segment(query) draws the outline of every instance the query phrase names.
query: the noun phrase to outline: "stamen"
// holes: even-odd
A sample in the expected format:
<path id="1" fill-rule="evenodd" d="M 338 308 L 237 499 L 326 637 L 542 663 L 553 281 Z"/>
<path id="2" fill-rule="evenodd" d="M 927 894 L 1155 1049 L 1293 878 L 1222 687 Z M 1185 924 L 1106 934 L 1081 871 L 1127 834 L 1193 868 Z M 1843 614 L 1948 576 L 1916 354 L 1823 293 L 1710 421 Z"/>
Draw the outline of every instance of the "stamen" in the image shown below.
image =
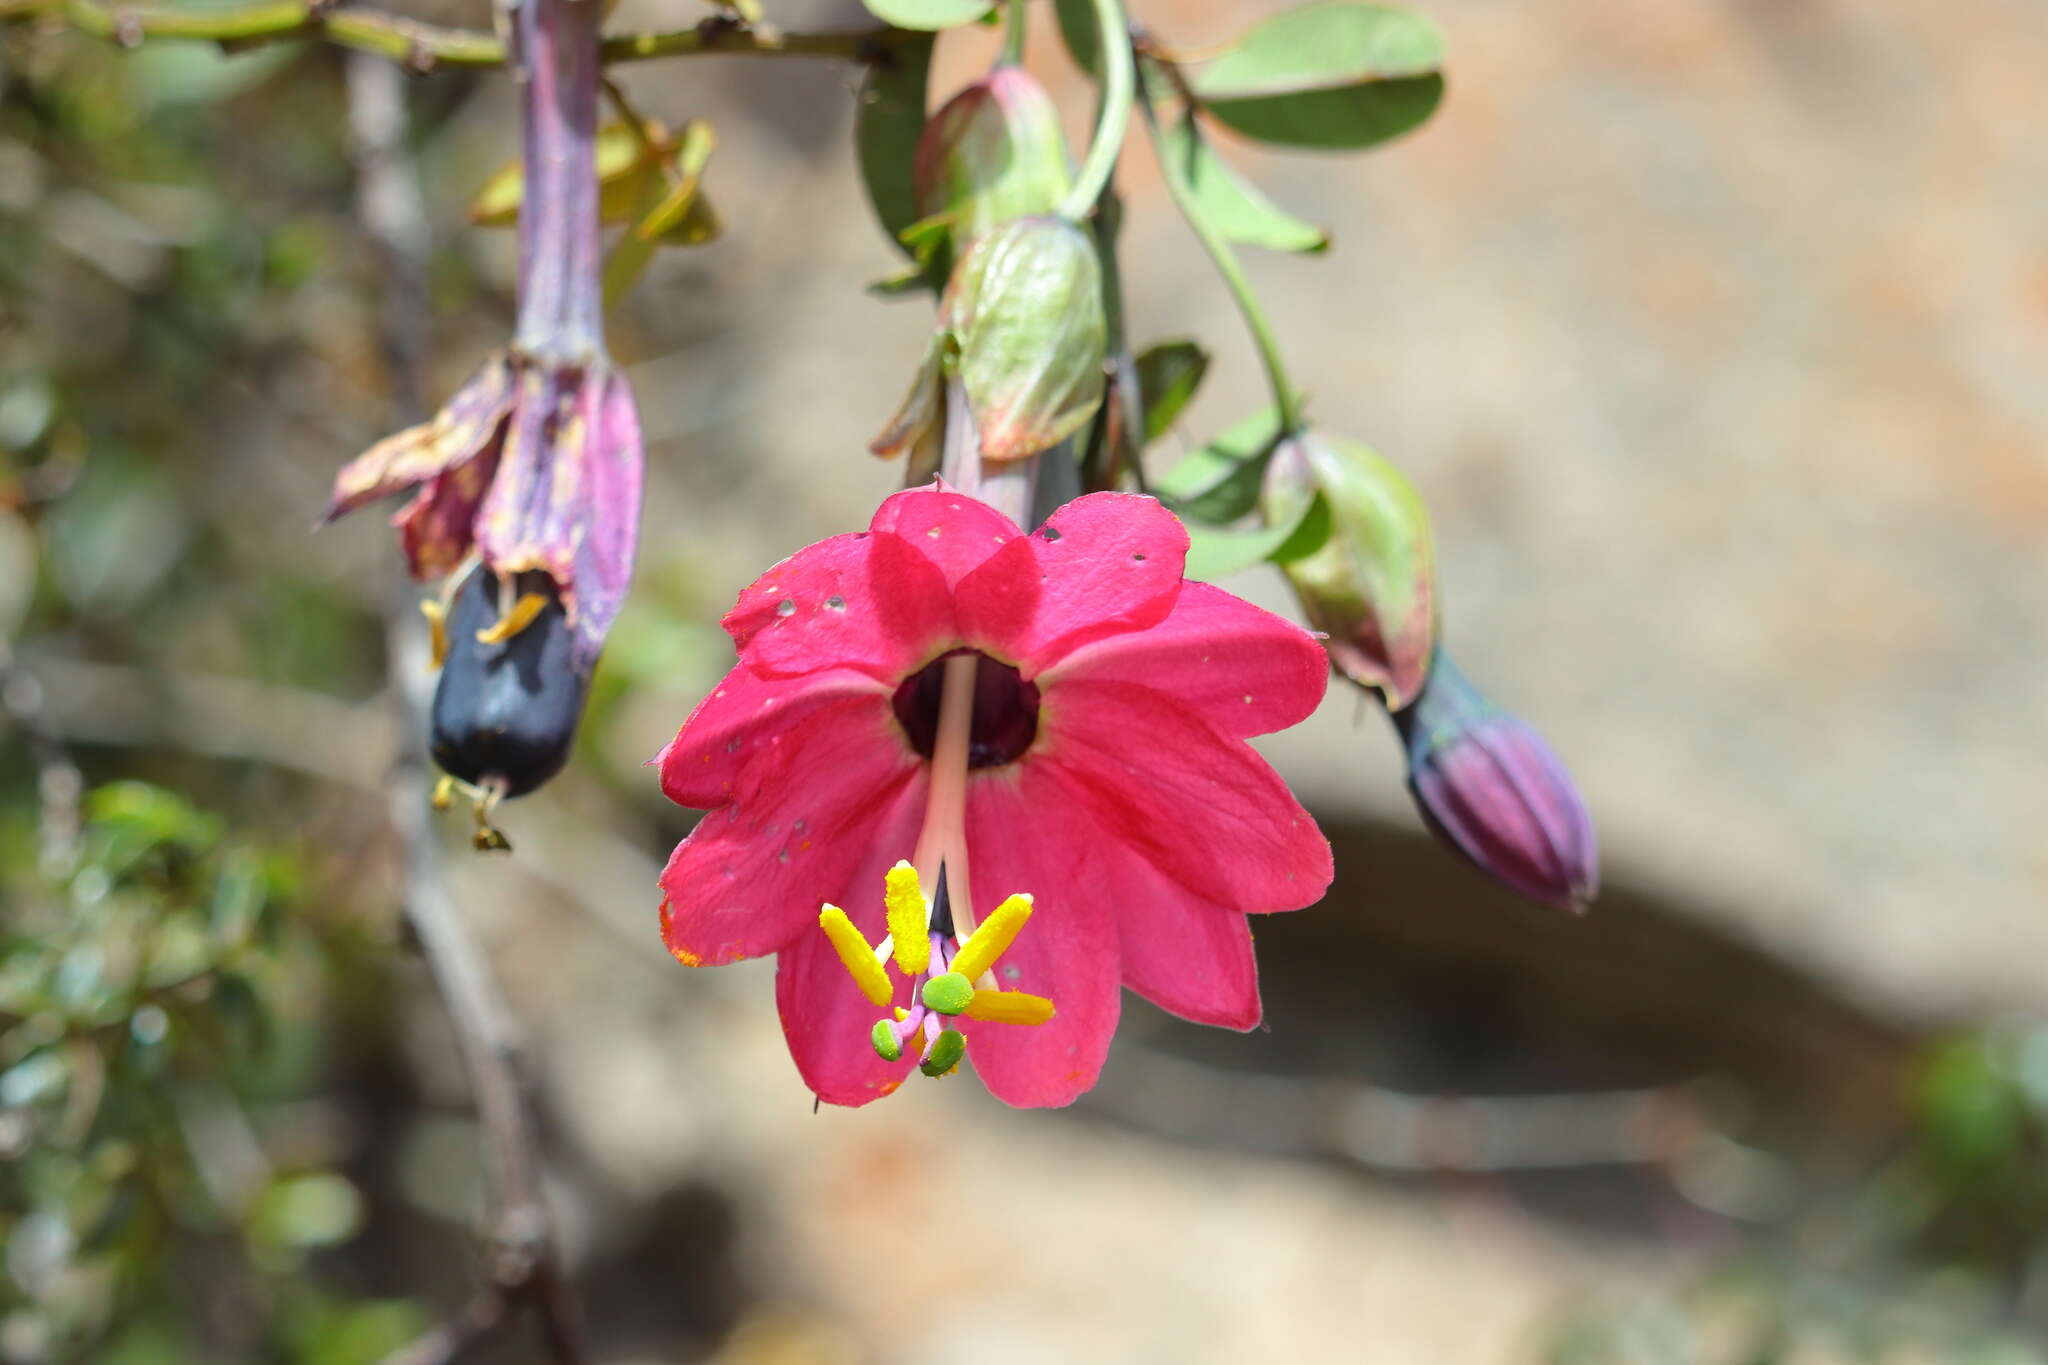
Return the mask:
<path id="1" fill-rule="evenodd" d="M 930 978 L 922 988 L 920 998 L 927 1007 L 940 1014 L 957 1015 L 966 1009 L 976 993 L 970 979 L 953 971 Z"/>
<path id="2" fill-rule="evenodd" d="M 432 808 L 438 811 L 446 811 L 452 807 L 458 780 L 451 775 L 444 774 L 436 783 L 431 799 Z"/>
<path id="3" fill-rule="evenodd" d="M 972 981 L 978 979 L 1013 942 L 1033 911 L 1033 897 L 1026 892 L 1010 896 L 975 930 L 951 961 L 950 969 Z"/>
<path id="4" fill-rule="evenodd" d="M 537 593 L 528 593 L 520 596 L 511 608 L 491 627 L 477 631 L 475 637 L 478 643 L 489 645 L 501 644 L 517 635 L 535 620 L 548 603 L 548 597 Z"/>
<path id="5" fill-rule="evenodd" d="M 966 1041 L 960 1032 L 948 1029 L 941 1032 L 933 1042 L 920 1063 L 920 1069 L 927 1077 L 940 1077 L 956 1069 L 964 1054 Z"/>
<path id="6" fill-rule="evenodd" d="M 1034 1026 L 1043 1024 L 1053 1017 L 1054 1005 L 1049 999 L 1019 991 L 998 991 L 976 990 L 964 1011 L 964 1016 L 975 1021 Z"/>
<path id="7" fill-rule="evenodd" d="M 449 651 L 449 645 L 446 624 L 446 608 L 442 602 L 424 599 L 419 604 L 420 611 L 427 621 L 430 633 L 432 666 L 436 671 L 443 667 Z"/>
<path id="8" fill-rule="evenodd" d="M 929 906 L 923 893 L 916 871 L 908 861 L 899 861 L 886 873 L 884 901 L 897 967 L 907 975 L 915 976 L 924 972 L 929 965 L 930 949 L 927 928 Z"/>
<path id="9" fill-rule="evenodd" d="M 860 932 L 840 908 L 827 903 L 822 907 L 818 922 L 854 981 L 872 1003 L 879 1007 L 889 1005 L 892 989 L 882 964 Z"/>
<path id="10" fill-rule="evenodd" d="M 884 1061 L 893 1062 L 899 1060 L 902 1055 L 902 1046 L 894 1028 L 888 1020 L 881 1020 L 876 1023 L 871 1034 L 871 1040 L 875 1051 Z"/>

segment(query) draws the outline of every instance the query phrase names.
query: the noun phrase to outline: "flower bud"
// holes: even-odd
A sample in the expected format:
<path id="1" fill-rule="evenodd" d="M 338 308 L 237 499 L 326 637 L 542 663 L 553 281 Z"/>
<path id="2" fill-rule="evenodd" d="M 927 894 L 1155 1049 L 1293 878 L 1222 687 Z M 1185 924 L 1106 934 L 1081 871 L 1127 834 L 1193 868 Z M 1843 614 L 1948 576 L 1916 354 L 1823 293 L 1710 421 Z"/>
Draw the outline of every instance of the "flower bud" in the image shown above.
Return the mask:
<path id="1" fill-rule="evenodd" d="M 1107 337 L 1100 264 L 1088 232 L 1057 217 L 1035 217 L 1004 222 L 977 237 L 952 274 L 941 309 L 940 327 L 957 348 L 956 366 L 980 439 L 982 457 L 995 462 L 1032 456 L 1076 432 L 1093 417 L 1104 395 Z"/>
<path id="2" fill-rule="evenodd" d="M 1598 872 L 1595 836 L 1585 804 L 1561 760 L 1535 730 L 1478 693 L 1440 648 L 1415 703 L 1391 717 L 1407 749 L 1410 791 L 1427 826 L 1441 840 L 1510 890 L 1539 903 L 1579 913 L 1597 894 Z"/>
<path id="3" fill-rule="evenodd" d="M 1336 668 L 1354 683 L 1381 690 L 1389 710 L 1399 711 L 1414 700 L 1427 675 L 1438 626 L 1433 537 L 1428 513 L 1419 495 L 1393 465 L 1363 446 L 1309 431 L 1282 440 L 1268 463 L 1261 504 L 1269 523 L 1298 522 L 1319 493 L 1331 518 L 1329 535 L 1313 552 L 1280 564 L 1302 602 L 1310 626 L 1328 635 L 1326 646 Z"/>
<path id="4" fill-rule="evenodd" d="M 577 663 L 575 639 L 557 589 L 546 572 L 518 573 L 515 591 L 539 596 L 538 610 L 502 639 L 496 624 L 508 618 L 501 608 L 499 576 L 481 565 L 458 588 L 447 622 L 448 653 L 442 667 L 431 708 L 431 754 L 442 770 L 476 787 L 495 786 L 508 798 L 531 792 L 561 769 L 571 749 L 590 678 L 589 669 Z"/>
<path id="5" fill-rule="evenodd" d="M 989 228 L 1011 219 L 1051 213 L 1071 186 L 1071 169 L 1056 105 L 1040 83 L 1021 67 L 1004 63 L 953 97 L 926 123 L 912 163 L 916 211 L 925 218 L 946 215 L 956 250 Z"/>

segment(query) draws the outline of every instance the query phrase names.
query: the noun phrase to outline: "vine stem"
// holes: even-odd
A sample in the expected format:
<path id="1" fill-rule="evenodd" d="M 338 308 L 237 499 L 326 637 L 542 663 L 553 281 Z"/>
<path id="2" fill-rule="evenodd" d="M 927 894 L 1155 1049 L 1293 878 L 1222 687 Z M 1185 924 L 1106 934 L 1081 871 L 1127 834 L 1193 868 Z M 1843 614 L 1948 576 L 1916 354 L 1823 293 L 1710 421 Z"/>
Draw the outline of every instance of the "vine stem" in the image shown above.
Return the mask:
<path id="1" fill-rule="evenodd" d="M 1073 186 L 1058 208 L 1058 215 L 1076 223 L 1091 213 L 1108 184 L 1127 134 L 1134 87 L 1134 64 L 1133 47 L 1120 0 L 1093 0 L 1104 69 L 1101 112 L 1089 150 Z"/>
<path id="2" fill-rule="evenodd" d="M 1163 139 L 1149 77 L 1141 70 L 1138 75 L 1140 108 L 1171 198 L 1224 282 L 1252 338 L 1269 385 L 1282 435 L 1298 431 L 1302 424 L 1299 397 L 1290 380 L 1273 330 L 1231 246 L 1200 213 L 1187 171 Z"/>
<path id="3" fill-rule="evenodd" d="M 442 67 L 487 67 L 504 65 L 509 59 L 505 42 L 488 32 L 425 23 L 374 9 L 336 5 L 333 0 L 265 0 L 221 9 L 191 10 L 93 0 L 0 0 L 0 24 L 54 18 L 83 33 L 131 47 L 151 38 L 210 41 L 235 50 L 291 38 L 314 38 L 401 62 L 420 72 Z M 602 42 L 601 61 L 606 64 L 715 53 L 823 58 L 869 62 L 883 60 L 900 36 L 886 28 L 830 33 L 788 33 L 757 28 L 726 16 L 714 16 L 686 29 L 613 35 Z"/>
<path id="4" fill-rule="evenodd" d="M 1018 66 L 1025 60 L 1027 32 L 1028 0 L 1009 0 L 1006 7 L 1001 62 Z"/>

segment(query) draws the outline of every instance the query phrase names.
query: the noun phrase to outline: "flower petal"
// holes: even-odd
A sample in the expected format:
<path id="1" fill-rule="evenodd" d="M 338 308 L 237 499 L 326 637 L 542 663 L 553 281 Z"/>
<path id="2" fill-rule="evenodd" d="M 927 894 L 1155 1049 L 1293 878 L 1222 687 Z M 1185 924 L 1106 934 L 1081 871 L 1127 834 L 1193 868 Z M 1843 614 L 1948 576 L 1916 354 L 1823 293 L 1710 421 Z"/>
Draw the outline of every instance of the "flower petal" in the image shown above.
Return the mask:
<path id="1" fill-rule="evenodd" d="M 1133 682 L 1168 693 L 1228 734 L 1243 737 L 1274 732 L 1296 724 L 1312 713 L 1324 694 L 1329 676 L 1328 657 L 1314 636 L 1300 626 L 1205 582 L 1186 582 L 1165 620 L 1148 629 L 1109 636 L 1075 649 L 1036 678 L 1041 689 L 1071 681 Z"/>
<path id="2" fill-rule="evenodd" d="M 629 384 L 622 374 L 608 369 L 588 377 L 583 402 L 592 423 L 587 435 L 585 491 L 587 512 L 584 533 L 575 548 L 573 582 L 566 586 L 565 599 L 575 637 L 575 658 L 582 668 L 593 664 L 625 597 L 633 571 L 642 494 L 643 454 L 637 411 Z"/>
<path id="3" fill-rule="evenodd" d="M 791 728 L 821 709 L 867 697 L 887 702 L 889 689 L 866 674 L 840 668 L 790 679 L 764 680 L 740 663 L 696 707 L 670 743 L 651 762 L 659 765 L 662 792 L 678 805 L 709 810 L 732 798 L 741 771 L 760 757 L 764 749 L 780 746 Z"/>
<path id="4" fill-rule="evenodd" d="M 1013 540 L 960 582 L 957 593 L 960 631 L 970 643 L 1019 668 L 1027 679 L 1057 662 L 1064 654 L 1102 637 L 1152 626 L 1167 616 L 1181 586 L 1188 534 L 1177 518 L 1152 498 L 1120 493 L 1095 493 L 1067 503 L 1033 534 Z"/>
<path id="5" fill-rule="evenodd" d="M 896 736 L 886 698 L 873 694 L 821 705 L 780 734 L 753 737 L 754 751 L 739 770 L 729 797 L 707 815 L 673 853 L 659 880 L 666 899 L 664 934 L 672 952 L 689 965 L 724 963 L 779 950 L 814 926 L 820 904 L 829 900 L 850 907 L 862 895 L 880 905 L 881 870 L 870 888 L 860 888 L 853 877 L 879 839 L 878 814 L 923 793 L 925 768 Z M 899 841 L 890 862 L 909 847 L 914 830 Z"/>
<path id="6" fill-rule="evenodd" d="M 1018 1108 L 1066 1106 L 1096 1082 L 1120 1014 L 1118 943 L 1114 917 L 1118 910 L 1109 879 L 1100 874 L 1117 852 L 1103 845 L 1085 812 L 1045 800 L 1038 775 L 1026 766 L 977 777 L 969 783 L 967 822 L 977 905 L 988 908 L 1013 892 L 1031 892 L 1036 897 L 1033 916 L 993 968 L 999 986 L 1051 997 L 1055 1016 L 1041 1026 L 982 1024 L 970 1026 L 967 1056 L 991 1094 Z"/>
<path id="7" fill-rule="evenodd" d="M 1124 859 L 1117 883 L 1117 923 L 1124 985 L 1168 1012 L 1197 1023 L 1246 1031 L 1258 1026 L 1262 1013 L 1250 927 L 1244 915 L 1220 908 L 1186 891 L 1140 858 Z"/>
<path id="8" fill-rule="evenodd" d="M 398 531 L 413 578 L 424 581 L 453 574 L 473 548 L 476 514 L 493 478 L 499 458 L 495 447 L 428 479 L 412 499 L 391 518 Z"/>
<path id="9" fill-rule="evenodd" d="M 1140 853 L 1175 882 L 1221 907 L 1247 913 L 1289 910 L 1311 905 L 1326 892 L 1333 872 L 1329 844 L 1277 775 L 1248 744 L 1221 731 L 1166 693 L 1124 682 L 1067 682 L 1042 692 L 1039 737 L 1024 765 L 1039 768 L 1058 791 L 1047 794 L 1038 810 L 1067 801 L 1093 813 L 1093 839 L 1116 841 Z"/>
<path id="10" fill-rule="evenodd" d="M 811 907 L 806 926 L 779 953 L 776 981 L 777 1006 L 791 1055 L 804 1082 L 822 1101 L 858 1107 L 893 1092 L 915 1060 L 914 1048 L 896 1063 L 885 1062 L 874 1052 L 871 1041 L 872 1024 L 888 1012 L 873 1005 L 853 981 L 817 922 L 817 906 Z M 917 780 L 869 812 L 870 825 L 859 839 L 845 841 L 861 853 L 842 886 L 830 888 L 826 898 L 839 905 L 872 944 L 884 933 L 882 891 L 886 870 L 911 847 L 922 814 L 924 783 Z M 892 972 L 895 1005 L 911 1005 L 909 981 Z"/>
<path id="11" fill-rule="evenodd" d="M 956 587 L 962 578 L 988 560 L 1001 546 L 1023 535 L 1010 519 L 986 503 L 939 483 L 932 487 L 909 489 L 891 496 L 882 503 L 871 523 L 870 531 L 896 533 L 939 566 L 948 588 Z"/>
<path id="12" fill-rule="evenodd" d="M 511 360 L 505 352 L 493 353 L 431 421 L 406 429 L 380 441 L 344 466 L 335 479 L 325 520 L 331 521 L 368 503 L 411 488 L 494 447 L 513 402 Z"/>
<path id="13" fill-rule="evenodd" d="M 765 677 L 789 677 L 835 667 L 851 667 L 894 684 L 942 651 L 957 634 L 952 601 L 943 572 L 932 559 L 895 533 L 859 533 L 833 537 L 812 545 L 776 565 L 743 592 L 722 623 L 748 664 Z"/>

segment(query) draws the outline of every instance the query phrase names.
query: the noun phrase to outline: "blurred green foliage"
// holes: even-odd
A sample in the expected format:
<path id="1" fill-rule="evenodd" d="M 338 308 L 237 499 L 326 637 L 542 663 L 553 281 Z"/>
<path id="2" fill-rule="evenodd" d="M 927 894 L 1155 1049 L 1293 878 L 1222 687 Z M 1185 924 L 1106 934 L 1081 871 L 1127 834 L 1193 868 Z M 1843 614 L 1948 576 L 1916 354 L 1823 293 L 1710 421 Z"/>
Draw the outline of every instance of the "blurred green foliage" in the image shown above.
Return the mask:
<path id="1" fill-rule="evenodd" d="M 264 1358 L 323 1365 L 375 1359 L 421 1328 L 424 1315 L 406 1304 L 353 1300 L 322 1287 L 310 1258 L 356 1236 L 364 1203 L 351 1179 L 331 1167 L 317 1102 L 330 1019 L 326 1004 L 340 976 L 365 970 L 371 946 L 350 925 L 306 912 L 300 859 L 232 835 L 225 821 L 156 786 L 120 781 L 90 792 L 73 867 L 53 879 L 19 872 L 37 865 L 20 824 L 7 826 L 10 916 L 0 941 L 0 1358 L 11 1362 Z"/>

